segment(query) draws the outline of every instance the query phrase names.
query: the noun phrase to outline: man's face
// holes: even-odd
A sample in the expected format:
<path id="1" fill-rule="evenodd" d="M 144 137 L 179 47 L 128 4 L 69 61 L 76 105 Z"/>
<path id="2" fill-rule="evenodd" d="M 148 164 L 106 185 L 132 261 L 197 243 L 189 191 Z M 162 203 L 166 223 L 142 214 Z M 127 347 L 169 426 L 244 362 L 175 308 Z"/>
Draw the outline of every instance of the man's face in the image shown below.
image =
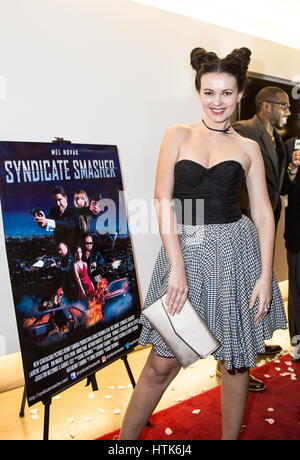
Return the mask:
<path id="1" fill-rule="evenodd" d="M 65 244 L 61 243 L 60 243 L 58 247 L 58 252 L 61 257 L 65 257 L 66 256 L 68 252 L 68 248 Z"/>
<path id="2" fill-rule="evenodd" d="M 273 100 L 273 102 L 269 104 L 270 106 L 270 122 L 274 128 L 281 129 L 287 124 L 288 117 L 292 114 L 289 109 L 290 103 L 288 95 L 280 92 Z"/>
<path id="3" fill-rule="evenodd" d="M 93 247 L 93 241 L 91 237 L 86 237 L 85 242 L 85 247 L 86 251 L 91 251 Z"/>
<path id="4" fill-rule="evenodd" d="M 63 194 L 55 194 L 53 198 L 56 205 L 59 209 L 60 212 L 62 213 L 65 209 L 67 205 L 67 197 L 62 195 Z"/>

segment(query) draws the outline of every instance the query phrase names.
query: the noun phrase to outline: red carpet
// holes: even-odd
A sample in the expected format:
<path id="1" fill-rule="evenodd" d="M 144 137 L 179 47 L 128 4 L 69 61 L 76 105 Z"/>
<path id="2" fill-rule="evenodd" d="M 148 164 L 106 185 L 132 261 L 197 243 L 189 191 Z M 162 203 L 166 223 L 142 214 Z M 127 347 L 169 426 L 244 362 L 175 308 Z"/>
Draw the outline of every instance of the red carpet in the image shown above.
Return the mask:
<path id="1" fill-rule="evenodd" d="M 249 393 L 248 403 L 243 424 L 243 430 L 240 436 L 240 440 L 300 440 L 300 394 L 299 390 L 300 372 L 300 363 L 293 363 L 287 354 L 277 359 L 279 363 L 275 360 L 252 371 L 253 375 L 266 383 L 268 389 L 262 393 Z M 221 427 L 221 385 L 206 392 L 191 398 L 162 411 L 158 412 L 151 417 L 151 427 L 145 427 L 139 440 L 220 440 L 222 436 Z M 112 440 L 119 434 L 118 430 L 98 438 L 101 440 Z M 169 436 L 165 434 L 166 427 L 173 431 Z M 192 413 L 195 409 L 201 409 L 198 415 Z M 265 419 L 274 420 L 274 423 L 270 423 Z M 292 373 L 295 379 L 291 379 Z M 267 410 L 273 408 L 272 412 Z"/>

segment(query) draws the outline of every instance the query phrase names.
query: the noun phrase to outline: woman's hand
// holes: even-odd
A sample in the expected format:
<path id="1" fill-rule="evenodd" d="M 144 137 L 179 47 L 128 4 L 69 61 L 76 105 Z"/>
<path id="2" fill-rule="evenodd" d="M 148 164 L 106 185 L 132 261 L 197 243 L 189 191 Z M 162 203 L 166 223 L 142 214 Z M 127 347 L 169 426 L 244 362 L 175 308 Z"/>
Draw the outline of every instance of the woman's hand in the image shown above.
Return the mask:
<path id="1" fill-rule="evenodd" d="M 260 320 L 262 320 L 266 317 L 269 312 L 270 306 L 272 299 L 272 277 L 260 277 L 256 283 L 251 296 L 249 307 L 251 309 L 253 309 L 257 298 L 259 301 L 258 311 L 254 319 L 255 324 L 258 325 Z"/>
<path id="2" fill-rule="evenodd" d="M 181 311 L 187 298 L 188 286 L 185 269 L 184 265 L 180 266 L 175 266 L 171 267 L 168 284 L 168 289 L 165 302 L 167 306 L 169 312 L 172 316 L 175 314 L 179 314 Z"/>

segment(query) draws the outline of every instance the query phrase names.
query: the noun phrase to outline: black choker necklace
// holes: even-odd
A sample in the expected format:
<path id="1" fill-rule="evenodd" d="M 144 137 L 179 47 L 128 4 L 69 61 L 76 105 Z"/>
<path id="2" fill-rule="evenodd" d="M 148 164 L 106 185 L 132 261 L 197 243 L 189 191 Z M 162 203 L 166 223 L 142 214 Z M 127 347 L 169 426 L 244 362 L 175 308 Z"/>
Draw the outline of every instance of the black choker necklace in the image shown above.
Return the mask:
<path id="1" fill-rule="evenodd" d="M 230 134 L 229 131 L 229 130 L 231 127 L 231 125 L 229 125 L 225 130 L 221 130 L 212 128 L 210 128 L 205 122 L 203 118 L 202 121 L 206 128 L 213 131 L 225 133 L 223 134 Z"/>

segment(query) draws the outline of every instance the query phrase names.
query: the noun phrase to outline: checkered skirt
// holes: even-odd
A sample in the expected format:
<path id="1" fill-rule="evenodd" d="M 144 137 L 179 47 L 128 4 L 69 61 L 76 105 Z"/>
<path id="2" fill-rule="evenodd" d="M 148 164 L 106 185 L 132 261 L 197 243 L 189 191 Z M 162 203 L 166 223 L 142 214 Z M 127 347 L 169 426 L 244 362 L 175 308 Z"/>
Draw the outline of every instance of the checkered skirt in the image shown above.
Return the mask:
<path id="1" fill-rule="evenodd" d="M 249 310 L 249 303 L 254 286 L 260 275 L 261 268 L 259 244 L 256 227 L 248 217 L 244 216 L 239 220 L 233 223 L 201 225 L 203 226 L 182 225 L 178 226 L 179 239 L 184 258 L 189 289 L 188 298 L 222 345 L 212 354 L 216 360 L 224 360 L 226 369 L 249 367 L 255 367 L 257 354 L 265 351 L 264 341 L 271 338 L 275 330 L 288 328 L 282 297 L 274 273 L 272 283 L 272 300 L 270 312 L 265 319 L 256 327 L 254 320 L 258 307 L 258 299 L 253 310 Z M 147 295 L 144 304 L 144 308 L 150 305 L 167 292 L 170 266 L 163 244 L 156 261 Z M 141 345 L 152 344 L 159 356 L 170 358 L 174 356 L 157 332 L 152 328 L 146 317 L 142 313 L 140 321 L 143 325 L 139 341 Z"/>

